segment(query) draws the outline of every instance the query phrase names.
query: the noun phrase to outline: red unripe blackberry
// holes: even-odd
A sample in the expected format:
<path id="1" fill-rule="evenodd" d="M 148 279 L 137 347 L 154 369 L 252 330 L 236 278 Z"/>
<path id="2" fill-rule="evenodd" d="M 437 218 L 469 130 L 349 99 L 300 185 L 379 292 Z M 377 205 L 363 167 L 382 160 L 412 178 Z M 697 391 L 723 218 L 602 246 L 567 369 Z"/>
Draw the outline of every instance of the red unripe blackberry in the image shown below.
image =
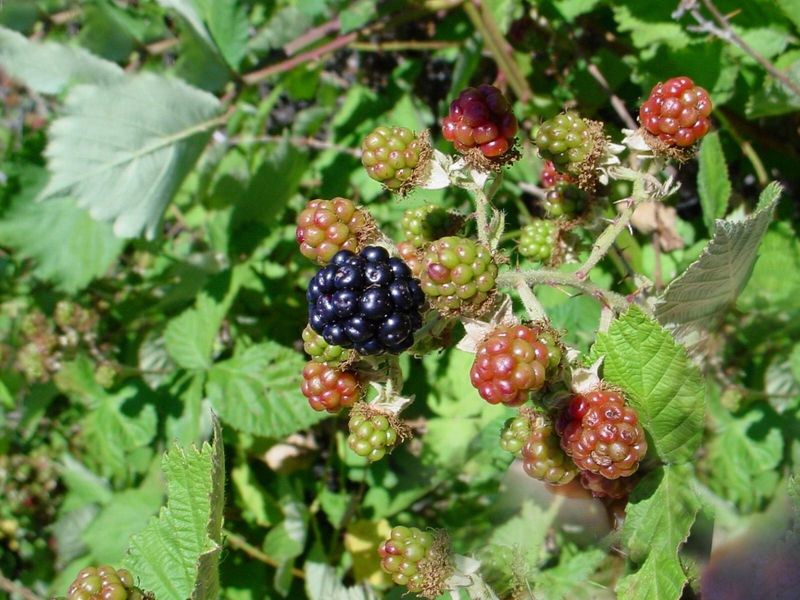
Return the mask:
<path id="1" fill-rule="evenodd" d="M 614 500 L 622 499 L 627 497 L 636 485 L 637 481 L 637 477 L 620 477 L 616 479 L 608 479 L 598 474 L 587 471 L 581 471 L 580 478 L 580 482 L 583 487 L 591 492 L 594 497 L 599 498 L 606 498 Z"/>
<path id="2" fill-rule="evenodd" d="M 310 362 L 303 368 L 301 390 L 314 410 L 319 411 L 337 412 L 342 408 L 352 406 L 360 396 L 361 390 L 359 382 L 355 374 L 349 371 L 342 371 L 336 370 L 322 363 Z"/>
<path id="3" fill-rule="evenodd" d="M 322 265 L 327 264 L 337 252 L 343 249 L 355 252 L 360 251 L 359 234 L 363 235 L 370 221 L 368 215 L 351 201 L 343 198 L 336 198 L 332 200 L 323 200 L 319 199 L 310 201 L 297 217 L 296 239 L 304 256 Z"/>
<path id="4" fill-rule="evenodd" d="M 98 567 L 88 567 L 80 571 L 70 586 L 67 595 L 67 600 L 143 600 L 152 596 L 149 594 L 144 594 L 135 587 L 133 577 L 130 572 L 124 569 L 117 570 L 107 565 L 102 565 Z"/>
<path id="5" fill-rule="evenodd" d="M 466 153 L 477 147 L 486 158 L 496 158 L 505 154 L 513 145 L 518 129 L 518 122 L 511 109 L 511 105 L 499 89 L 486 83 L 476 88 L 467 88 L 451 103 L 449 114 L 442 122 L 443 137 L 447 140 L 453 142 L 457 150 L 462 153 Z"/>
<path id="6" fill-rule="evenodd" d="M 419 278 L 422 268 L 422 254 L 418 248 L 410 241 L 403 241 L 396 245 L 398 253 L 403 260 L 409 267 L 413 276 Z"/>
<path id="7" fill-rule="evenodd" d="M 399 190 L 407 182 L 411 180 L 417 167 L 427 154 L 428 142 L 416 136 L 411 130 L 400 127 L 379 126 L 363 139 L 362 146 L 362 163 L 371 178 L 381 183 L 391 190 Z"/>
<path id="8" fill-rule="evenodd" d="M 381 560 L 381 566 L 384 571 L 391 575 L 394 582 L 399 585 L 405 585 L 410 592 L 421 592 L 426 584 L 425 575 L 420 568 L 420 563 L 428 559 L 434 546 L 435 537 L 430 533 L 413 527 L 396 526 L 391 530 L 390 537 L 381 544 L 378 550 Z"/>
<path id="9" fill-rule="evenodd" d="M 562 413 L 558 425 L 562 447 L 580 469 L 599 474 L 608 479 L 631 476 L 638 468 L 640 460 L 646 455 L 647 447 L 644 430 L 640 424 L 635 410 L 625 404 L 623 397 L 618 392 L 607 390 L 597 390 L 584 395 L 577 394 L 571 398 L 568 405 Z"/>
<path id="10" fill-rule="evenodd" d="M 682 76 L 670 79 L 663 83 L 658 83 L 652 90 L 648 98 L 641 106 L 639 115 L 642 126 L 649 132 L 667 145 L 683 147 L 691 146 L 709 132 L 710 124 L 709 116 L 712 110 L 712 103 L 707 91 L 703 88 L 695 85 L 690 78 Z"/>
<path id="11" fill-rule="evenodd" d="M 532 478 L 554 485 L 564 485 L 572 481 L 578 473 L 578 468 L 560 446 L 558 437 L 554 432 L 552 422 L 542 414 L 536 414 L 531 418 L 529 435 L 521 452 L 525 472 Z"/>
<path id="12" fill-rule="evenodd" d="M 562 181 L 569 182 L 570 178 L 569 175 L 557 171 L 552 160 L 545 160 L 540 175 L 540 184 L 542 188 L 547 189 L 553 188 L 558 182 Z"/>
<path id="13" fill-rule="evenodd" d="M 513 325 L 497 327 L 479 346 L 470 372 L 471 383 L 478 391 L 482 398 L 493 404 L 503 403 L 509 406 L 519 406 L 528 400 L 529 392 L 540 389 L 544 386 L 547 376 L 553 372 L 561 361 L 561 351 L 554 335 L 549 331 L 537 326 Z"/>

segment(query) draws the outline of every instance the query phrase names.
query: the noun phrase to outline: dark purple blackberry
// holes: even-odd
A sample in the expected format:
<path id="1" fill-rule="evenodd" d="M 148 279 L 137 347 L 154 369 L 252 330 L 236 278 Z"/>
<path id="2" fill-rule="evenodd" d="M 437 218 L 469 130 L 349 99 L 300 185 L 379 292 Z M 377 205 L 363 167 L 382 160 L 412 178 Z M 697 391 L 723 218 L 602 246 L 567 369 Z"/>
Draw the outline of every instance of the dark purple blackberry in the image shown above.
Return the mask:
<path id="1" fill-rule="evenodd" d="M 396 354 L 410 348 L 414 341 L 413 333 L 422 325 L 421 308 L 425 300 L 419 282 L 402 259 L 390 257 L 384 247 L 368 246 L 358 254 L 345 250 L 339 251 L 328 265 L 319 270 L 308 286 L 309 326 L 324 338 L 327 343 L 354 349 L 361 355 L 374 355 L 386 352 Z"/>

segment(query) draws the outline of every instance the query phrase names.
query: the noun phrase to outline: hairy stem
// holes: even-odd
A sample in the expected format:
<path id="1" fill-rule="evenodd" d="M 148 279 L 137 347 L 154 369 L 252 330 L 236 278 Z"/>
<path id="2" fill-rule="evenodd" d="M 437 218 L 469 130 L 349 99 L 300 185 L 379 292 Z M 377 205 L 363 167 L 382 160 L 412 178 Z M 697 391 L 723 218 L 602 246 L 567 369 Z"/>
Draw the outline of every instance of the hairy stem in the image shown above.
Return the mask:
<path id="1" fill-rule="evenodd" d="M 612 246 L 619 235 L 629 226 L 630 220 L 638 203 L 632 198 L 627 200 L 627 206 L 609 225 L 600 235 L 595 242 L 592 248 L 590 255 L 575 275 L 580 280 L 585 280 L 588 276 L 589 272 L 606 254 Z"/>
<path id="2" fill-rule="evenodd" d="M 501 274 L 497 279 L 498 286 L 516 286 L 521 281 L 531 285 L 545 284 L 554 287 L 566 286 L 574 288 L 595 299 L 604 305 L 618 312 L 624 312 L 630 305 L 629 300 L 623 296 L 605 289 L 591 282 L 577 277 L 575 273 L 568 273 L 545 269 L 528 271 L 514 270 Z"/>
<path id="3" fill-rule="evenodd" d="M 519 294 L 521 300 L 532 321 L 543 321 L 547 319 L 546 311 L 534 293 L 530 286 L 526 281 L 519 279 L 515 286 Z"/>
<path id="4" fill-rule="evenodd" d="M 240 550 L 249 556 L 263 563 L 276 568 L 280 566 L 280 562 L 249 543 L 242 537 L 228 530 L 224 530 L 223 533 L 227 542 L 231 548 Z M 305 572 L 296 568 L 292 568 L 291 571 L 293 576 L 301 579 L 305 579 Z"/>

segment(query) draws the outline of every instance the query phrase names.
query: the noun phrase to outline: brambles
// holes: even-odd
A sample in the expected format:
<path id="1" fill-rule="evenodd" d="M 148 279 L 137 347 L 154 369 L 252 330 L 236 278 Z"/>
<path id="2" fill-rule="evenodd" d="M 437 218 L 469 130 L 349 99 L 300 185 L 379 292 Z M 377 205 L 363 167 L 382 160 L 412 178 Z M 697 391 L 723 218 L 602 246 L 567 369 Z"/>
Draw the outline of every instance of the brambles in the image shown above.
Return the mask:
<path id="1" fill-rule="evenodd" d="M 453 232 L 459 224 L 459 219 L 440 207 L 428 204 L 418 208 L 406 210 L 403 215 L 402 226 L 405 242 L 409 243 L 418 248 L 428 243 Z"/>
<path id="2" fill-rule="evenodd" d="M 519 406 L 528 400 L 529 392 L 540 389 L 544 386 L 547 376 L 552 374 L 561 360 L 561 352 L 557 340 L 552 332 L 540 326 L 513 325 L 500 327 L 492 332 L 478 347 L 470 373 L 471 384 L 477 389 L 482 398 L 493 404 L 501 403 L 511 406 Z"/>
<path id="3" fill-rule="evenodd" d="M 689 147 L 707 134 L 710 127 L 709 116 L 712 110 L 712 103 L 706 90 L 698 86 L 688 77 L 682 76 L 670 79 L 653 87 L 647 100 L 642 104 L 639 114 L 640 122 L 646 131 L 668 146 Z"/>
<path id="4" fill-rule="evenodd" d="M 555 249 L 558 230 L 556 224 L 552 221 L 536 219 L 523 228 L 520 236 L 518 245 L 519 253 L 523 256 L 544 262 L 550 259 Z"/>
<path id="5" fill-rule="evenodd" d="M 419 281 L 413 277 L 410 268 L 400 258 L 390 258 L 384 247 L 368 246 L 357 255 L 344 249 L 334 256 L 331 264 L 322 268 L 308 285 L 309 323 L 312 329 L 322 336 L 327 343 L 353 349 L 361 355 L 374 355 L 386 352 L 396 354 L 413 346 L 414 331 L 422 325 L 421 310 L 424 300 Z"/>
<path id="6" fill-rule="evenodd" d="M 410 591 L 421 595 L 426 598 L 434 598 L 441 593 L 444 581 L 451 570 L 449 558 L 449 548 L 445 537 L 437 532 L 432 533 L 412 527 L 396 526 L 391 531 L 389 538 L 380 545 L 378 552 L 381 559 L 381 566 L 384 571 L 391 575 L 394 582 L 399 585 L 404 585 Z"/>
<path id="7" fill-rule="evenodd" d="M 351 406 L 359 399 L 361 392 L 360 385 L 356 375 L 349 371 L 342 371 L 334 369 L 322 363 L 310 362 L 303 368 L 301 390 L 314 410 L 319 411 L 337 412 L 342 408 Z"/>
<path id="8" fill-rule="evenodd" d="M 562 449 L 559 444 L 559 439 L 554 430 L 553 425 L 547 417 L 542 414 L 533 414 L 530 420 L 530 433 L 521 451 L 524 471 L 532 478 L 554 485 L 563 485 L 573 481 L 579 470 Z"/>
<path id="9" fill-rule="evenodd" d="M 494 286 L 498 270 L 490 251 L 485 247 L 468 238 L 449 236 L 435 241 L 426 249 L 423 257 L 420 278 L 422 289 L 433 307 L 442 312 L 459 311 L 478 312 L 489 298 Z"/>
<path id="10" fill-rule="evenodd" d="M 80 571 L 68 589 L 67 600 L 145 600 L 152 597 L 136 588 L 132 574 L 125 569 L 117 570 L 107 565 L 102 565 L 98 567 L 88 567 Z"/>
<path id="11" fill-rule="evenodd" d="M 310 201 L 297 217 L 296 240 L 300 246 L 301 253 L 314 262 L 324 265 L 331 261 L 336 253 L 342 250 L 356 251 L 360 250 L 361 240 L 368 234 L 371 227 L 371 220 L 364 211 L 356 207 L 352 201 L 342 198 L 335 198 L 331 200 L 323 200 L 319 199 Z"/>
<path id="12" fill-rule="evenodd" d="M 583 395 L 574 395 L 558 421 L 562 447 L 580 469 L 599 474 L 608 479 L 631 476 L 638 468 L 640 460 L 645 456 L 647 449 L 645 435 L 634 409 L 625 405 L 623 397 L 618 392 L 607 390 L 599 390 Z"/>
<path id="13" fill-rule="evenodd" d="M 328 344 L 321 335 L 317 334 L 310 326 L 306 326 L 302 333 L 304 351 L 316 362 L 326 363 L 330 366 L 335 366 L 352 359 L 356 355 L 352 350 L 348 350 L 340 346 Z"/>
<path id="14" fill-rule="evenodd" d="M 530 434 L 530 420 L 528 416 L 520 414 L 516 417 L 507 420 L 504 425 L 500 439 L 500 445 L 502 449 L 518 457 L 521 455 L 522 449 L 526 442 Z"/>
<path id="15" fill-rule="evenodd" d="M 429 143 L 426 136 L 416 136 L 411 130 L 401 127 L 393 127 L 379 126 L 363 139 L 362 146 L 362 163 L 370 177 L 391 190 L 396 191 L 403 189 L 406 185 L 412 183 L 417 169 L 423 166 L 430 152 Z"/>
<path id="16" fill-rule="evenodd" d="M 554 219 L 561 218 L 565 218 L 570 219 L 575 217 L 583 211 L 588 201 L 588 194 L 582 190 L 577 186 L 564 181 L 559 181 L 552 189 L 547 192 L 543 203 L 543 207 L 547 216 Z"/>
<path id="17" fill-rule="evenodd" d="M 382 459 L 405 434 L 406 430 L 393 415 L 380 413 L 368 405 L 360 404 L 355 406 L 351 412 L 348 427 L 350 433 L 348 437 L 348 446 L 358 455 L 367 458 L 371 463 Z"/>
<path id="18" fill-rule="evenodd" d="M 493 86 L 484 84 L 476 88 L 467 88 L 451 103 L 449 114 L 442 122 L 442 132 L 445 139 L 454 143 L 456 149 L 463 154 L 476 147 L 484 156 L 491 159 L 501 157 L 512 148 L 518 128 L 517 120 L 512 111 L 510 103 L 500 91 Z"/>

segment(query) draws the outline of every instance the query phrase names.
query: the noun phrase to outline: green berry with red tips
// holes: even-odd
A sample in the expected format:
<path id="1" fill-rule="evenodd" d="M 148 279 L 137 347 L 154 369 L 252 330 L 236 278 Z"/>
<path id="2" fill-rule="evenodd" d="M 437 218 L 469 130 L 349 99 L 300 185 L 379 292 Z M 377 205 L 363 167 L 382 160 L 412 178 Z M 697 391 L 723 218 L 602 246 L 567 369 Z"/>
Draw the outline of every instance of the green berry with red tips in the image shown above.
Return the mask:
<path id="1" fill-rule="evenodd" d="M 359 398 L 361 394 L 361 387 L 358 377 L 354 372 L 334 369 L 325 364 L 312 361 L 306 364 L 302 373 L 301 391 L 308 401 L 310 406 L 317 411 L 326 411 L 332 413 L 338 412 L 342 408 L 352 406 Z"/>
<path id="2" fill-rule="evenodd" d="M 524 415 L 518 415 L 518 416 L 507 420 L 501 433 L 500 444 L 501 448 L 517 457 L 521 456 L 522 450 L 530 434 L 530 420 L 528 416 Z"/>
<path id="3" fill-rule="evenodd" d="M 423 267 L 422 260 L 422 254 L 419 248 L 417 248 L 411 241 L 404 241 L 397 244 L 396 246 L 398 253 L 403 260 L 409 267 L 414 277 L 419 278 Z"/>
<path id="4" fill-rule="evenodd" d="M 530 433 L 521 451 L 524 471 L 532 478 L 554 485 L 563 485 L 572 481 L 578 473 L 578 469 L 574 463 L 559 445 L 559 440 L 549 419 L 542 414 L 536 414 L 531 417 L 530 426 Z"/>
<path id="5" fill-rule="evenodd" d="M 368 235 L 373 227 L 372 220 L 366 212 L 358 208 L 352 201 L 342 198 L 330 200 L 319 199 L 310 201 L 297 217 L 296 240 L 300 246 L 301 254 L 321 265 L 327 264 L 342 249 L 357 252 L 361 249 L 361 239 Z"/>
<path id="6" fill-rule="evenodd" d="M 311 357 L 312 361 L 326 364 L 330 366 L 336 366 L 353 359 L 356 355 L 354 351 L 337 345 L 330 344 L 320 335 L 315 332 L 308 324 L 303 330 L 302 335 L 304 351 Z"/>
<path id="7" fill-rule="evenodd" d="M 460 311 L 469 313 L 479 311 L 490 297 L 494 289 L 498 268 L 490 250 L 484 246 L 470 239 L 452 236 L 448 236 L 432 242 L 426 249 L 423 257 L 420 278 L 422 289 L 433 307 L 442 312 Z"/>
<path id="8" fill-rule="evenodd" d="M 588 202 L 588 194 L 575 185 L 562 180 L 546 193 L 543 205 L 544 210 L 548 217 L 553 219 L 564 218 L 571 219 L 582 213 Z"/>
<path id="9" fill-rule="evenodd" d="M 362 163 L 370 177 L 391 190 L 399 190 L 413 179 L 415 172 L 427 158 L 430 151 L 426 137 L 417 136 L 409 129 L 398 127 L 379 126 L 363 139 L 362 146 Z"/>
<path id="10" fill-rule="evenodd" d="M 381 559 L 381 568 L 390 575 L 396 584 L 406 586 L 409 592 L 420 593 L 426 588 L 426 575 L 422 567 L 425 561 L 431 559 L 435 549 L 435 538 L 433 534 L 414 527 L 396 526 L 391 531 L 389 538 L 380 545 L 378 552 Z"/>
<path id="11" fill-rule="evenodd" d="M 553 253 L 557 242 L 558 229 L 555 223 L 551 221 L 539 219 L 535 219 L 522 229 L 518 245 L 519 253 L 526 257 L 543 262 L 549 260 Z"/>
<path id="12" fill-rule="evenodd" d="M 102 565 L 98 567 L 88 567 L 80 571 L 70 586 L 67 595 L 67 600 L 145 600 L 153 598 L 152 594 L 145 593 L 136 587 L 132 574 L 125 569 L 115 569 L 108 565 Z"/>

